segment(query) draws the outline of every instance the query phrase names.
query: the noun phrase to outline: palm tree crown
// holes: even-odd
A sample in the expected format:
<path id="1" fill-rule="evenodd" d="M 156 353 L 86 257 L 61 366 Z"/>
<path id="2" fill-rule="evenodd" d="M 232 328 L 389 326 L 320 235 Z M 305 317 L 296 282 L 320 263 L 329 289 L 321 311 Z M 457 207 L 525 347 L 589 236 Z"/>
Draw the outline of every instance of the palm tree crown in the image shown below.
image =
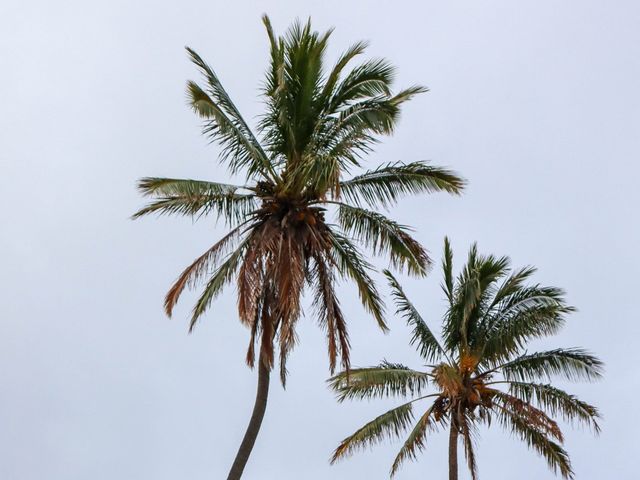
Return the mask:
<path id="1" fill-rule="evenodd" d="M 338 356 L 343 367 L 349 368 L 349 339 L 334 284 L 338 277 L 355 282 L 362 303 L 384 330 L 383 301 L 370 276 L 371 267 L 359 249 L 362 245 L 388 257 L 393 267 L 418 275 L 424 273 L 430 262 L 425 250 L 410 234 L 410 230 L 375 210 L 395 204 L 403 195 L 440 191 L 460 193 L 465 183 L 451 171 L 421 162 L 384 164 L 345 180 L 345 175 L 360 167 L 363 155 L 370 152 L 378 136 L 391 134 L 398 120 L 402 104 L 426 89 L 415 86 L 393 94 L 391 88 L 395 70 L 386 60 L 371 60 L 347 69 L 353 59 L 364 52 L 367 43 L 358 42 L 341 55 L 332 69 L 325 73 L 324 57 L 330 33 L 313 32 L 310 23 L 295 23 L 284 36 L 276 37 L 266 15 L 264 20 L 270 44 L 270 60 L 262 93 L 266 109 L 254 134 L 229 97 L 214 71 L 192 49 L 187 49 L 191 59 L 205 77 L 205 86 L 188 82 L 188 99 L 195 112 L 204 120 L 203 133 L 221 146 L 221 161 L 246 180 L 244 185 L 162 178 L 143 178 L 139 183 L 140 191 L 154 200 L 134 215 L 138 217 L 152 213 L 198 216 L 213 214 L 225 220 L 231 230 L 183 271 L 164 299 L 166 311 L 169 316 L 185 287 L 206 283 L 192 311 L 191 328 L 230 281 L 237 281 L 240 320 L 252 331 L 246 362 L 253 366 L 256 346 L 260 348 L 260 359 L 271 369 L 274 363 L 274 342 L 279 344 L 281 377 L 284 383 L 287 356 L 296 342 L 295 326 L 301 314 L 301 298 L 306 285 L 311 291 L 319 323 L 327 332 L 330 366 L 333 372 Z M 335 214 L 335 224 L 329 223 L 327 213 Z"/>
<path id="2" fill-rule="evenodd" d="M 399 436 L 413 425 L 413 404 L 424 399 L 427 404 L 396 457 L 391 469 L 392 477 L 405 459 L 413 459 L 424 448 L 427 434 L 447 425 L 450 430 L 450 478 L 457 478 L 457 440 L 462 437 L 467 463 L 473 478 L 478 478 L 472 440 L 479 423 L 489 425 L 493 417 L 506 429 L 523 440 L 545 458 L 552 469 L 568 479 L 573 475 L 568 454 L 562 447 L 563 435 L 553 416 L 587 425 L 598 433 L 598 412 L 596 408 L 549 384 L 550 377 L 558 375 L 570 380 L 580 379 L 593 380 L 601 376 L 602 362 L 582 349 L 574 348 L 528 353 L 524 350 L 529 340 L 555 334 L 564 324 L 566 315 L 574 310 L 565 303 L 563 291 L 557 288 L 526 284 L 536 269 L 528 267 L 512 271 L 508 257 L 481 256 L 474 245 L 470 251 L 466 265 L 455 280 L 452 271 L 452 251 L 446 238 L 443 265 L 444 281 L 442 288 L 449 304 L 443 319 L 440 339 L 433 333 L 390 272 L 385 272 L 391 286 L 398 313 L 404 317 L 412 329 L 412 342 L 427 365 L 425 371 L 414 370 L 402 365 L 385 362 L 375 367 L 349 370 L 328 380 L 340 400 L 398 396 L 413 396 L 408 402 L 381 415 L 345 439 L 334 452 L 332 462 L 385 438 Z"/>

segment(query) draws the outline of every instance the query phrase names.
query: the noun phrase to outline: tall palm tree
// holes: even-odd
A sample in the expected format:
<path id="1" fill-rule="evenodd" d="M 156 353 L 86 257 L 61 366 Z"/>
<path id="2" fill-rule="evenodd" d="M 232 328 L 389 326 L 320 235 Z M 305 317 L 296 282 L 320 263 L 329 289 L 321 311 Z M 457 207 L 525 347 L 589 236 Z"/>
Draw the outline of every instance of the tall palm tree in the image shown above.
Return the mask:
<path id="1" fill-rule="evenodd" d="M 366 42 L 356 43 L 340 56 L 333 68 L 325 72 L 324 57 L 331 31 L 320 33 L 313 31 L 310 24 L 294 23 L 285 35 L 276 37 L 266 15 L 263 19 L 270 44 L 270 60 L 263 92 L 265 108 L 255 135 L 226 92 L 216 74 L 195 51 L 187 48 L 190 58 L 204 76 L 205 86 L 188 82 L 188 96 L 191 107 L 204 120 L 203 133 L 221 146 L 220 160 L 235 174 L 244 177 L 244 185 L 164 178 L 142 178 L 139 183 L 140 192 L 154 200 L 133 216 L 138 217 L 153 213 L 186 215 L 196 218 L 211 214 L 224 219 L 231 230 L 185 269 L 166 295 L 165 310 L 169 316 L 186 286 L 205 285 L 191 312 L 191 330 L 225 286 L 234 281 L 237 285 L 239 320 L 251 330 L 246 362 L 251 366 L 258 363 L 258 388 L 252 417 L 228 478 L 239 479 L 254 444 L 266 408 L 270 373 L 277 352 L 283 385 L 286 377 L 286 360 L 297 341 L 296 325 L 301 315 L 301 302 L 304 288 L 309 288 L 318 322 L 327 334 L 330 369 L 333 373 L 338 357 L 343 368 L 349 369 L 349 342 L 346 323 L 334 284 L 341 278 L 355 282 L 362 304 L 384 331 L 383 301 L 370 275 L 372 268 L 363 255 L 361 246 L 388 257 L 393 267 L 421 276 L 431 263 L 424 248 L 411 236 L 409 229 L 376 211 L 394 205 L 403 195 L 443 191 L 456 194 L 462 191 L 465 182 L 451 171 L 421 162 L 383 164 L 372 170 L 359 170 L 363 156 L 371 151 L 379 136 L 391 134 L 398 120 L 402 104 L 426 89 L 416 86 L 392 94 L 394 68 L 384 59 L 369 60 L 349 69 L 351 61 L 365 51 Z M 344 176 L 354 171 L 358 174 L 347 180 Z M 327 221 L 330 214 L 336 223 Z"/>
<path id="2" fill-rule="evenodd" d="M 473 439 L 479 424 L 490 425 L 492 419 L 524 441 L 546 459 L 550 468 L 565 478 L 572 478 L 573 474 L 568 454 L 562 447 L 563 435 L 554 417 L 586 425 L 599 432 L 597 409 L 549 383 L 552 375 L 571 380 L 579 379 L 594 380 L 601 376 L 602 364 L 596 357 L 579 348 L 557 349 L 529 354 L 525 349 L 529 340 L 555 334 L 565 324 L 565 315 L 575 310 L 566 304 L 563 291 L 557 288 L 526 284 L 536 270 L 528 267 L 512 271 L 509 258 L 479 255 L 475 244 L 470 250 L 466 265 L 454 281 L 452 270 L 452 253 L 449 242 L 445 239 L 443 266 L 444 282 L 442 286 L 449 304 L 443 318 L 440 340 L 433 332 L 407 297 L 399 283 L 389 271 L 385 272 L 391 286 L 398 313 L 404 317 L 412 330 L 412 342 L 426 363 L 425 370 L 413 370 L 403 365 L 384 362 L 375 367 L 356 369 L 340 373 L 328 381 L 340 400 L 385 397 L 411 397 L 409 401 L 379 416 L 342 441 L 333 454 L 332 463 L 364 447 L 373 445 L 386 437 L 399 437 L 413 425 L 391 468 L 392 477 L 406 459 L 414 459 L 425 447 L 427 434 L 447 427 L 449 431 L 449 480 L 458 479 L 457 456 L 458 441 L 462 440 L 468 467 L 474 480 L 477 476 Z M 418 419 L 414 425 L 413 404 L 425 400 Z"/>

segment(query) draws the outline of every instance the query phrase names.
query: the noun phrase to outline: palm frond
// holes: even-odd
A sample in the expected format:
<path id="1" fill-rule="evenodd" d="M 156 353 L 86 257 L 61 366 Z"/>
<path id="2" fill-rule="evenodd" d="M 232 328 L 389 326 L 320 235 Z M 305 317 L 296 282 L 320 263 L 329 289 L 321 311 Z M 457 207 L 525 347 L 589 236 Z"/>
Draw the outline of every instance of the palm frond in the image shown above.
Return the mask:
<path id="1" fill-rule="evenodd" d="M 536 272 L 536 268 L 531 266 L 526 266 L 514 272 L 505 279 L 500 287 L 496 292 L 492 303 L 487 309 L 490 310 L 501 302 L 503 302 L 522 291 L 525 287 L 524 282 L 531 278 L 532 275 Z"/>
<path id="2" fill-rule="evenodd" d="M 332 270 L 323 258 L 316 256 L 314 268 L 311 274 L 311 280 L 316 286 L 313 302 L 320 324 L 327 333 L 328 349 L 331 373 L 335 370 L 337 357 L 341 356 L 342 367 L 349 371 L 350 366 L 349 357 L 350 346 L 345 319 L 342 313 L 334 286 L 335 282 Z"/>
<path id="3" fill-rule="evenodd" d="M 420 85 L 414 85 L 404 89 L 399 92 L 390 98 L 391 104 L 397 107 L 403 103 L 410 100 L 415 96 L 419 94 L 429 92 L 428 88 Z"/>
<path id="4" fill-rule="evenodd" d="M 284 58 L 283 47 L 281 39 L 276 37 L 272 25 L 268 16 L 264 13 L 262 20 L 266 30 L 270 45 L 270 63 L 266 78 L 265 87 L 265 93 L 270 96 L 274 94 L 282 80 L 282 69 Z"/>
<path id="5" fill-rule="evenodd" d="M 533 425 L 524 417 L 512 410 L 505 408 L 497 408 L 498 418 L 503 427 L 518 437 L 525 442 L 529 448 L 533 448 L 540 455 L 545 458 L 550 468 L 555 472 L 560 472 L 563 478 L 569 479 L 573 478 L 573 472 L 568 453 L 557 443 L 550 439 L 540 429 Z"/>
<path id="6" fill-rule="evenodd" d="M 224 287 L 233 279 L 248 245 L 247 240 L 245 240 L 229 255 L 224 262 L 220 264 L 210 278 L 201 294 L 197 300 L 193 308 L 190 323 L 190 331 L 194 329 L 195 324 L 208 308 L 213 300 L 219 295 Z"/>
<path id="7" fill-rule="evenodd" d="M 384 318 L 384 304 L 375 284 L 369 273 L 373 268 L 362 256 L 350 240 L 337 232 L 330 230 L 329 237 L 332 247 L 332 252 L 335 264 L 342 275 L 349 278 L 354 281 L 358 289 L 360 300 L 366 311 L 372 314 L 380 327 L 384 332 L 389 331 Z"/>
<path id="8" fill-rule="evenodd" d="M 413 419 L 412 406 L 412 401 L 395 408 L 394 408 L 379 416 L 359 429 L 353 434 L 343 440 L 333 453 L 330 461 L 332 464 L 339 460 L 352 454 L 356 451 L 376 444 L 387 438 L 393 438 L 397 437 L 405 431 L 410 425 Z"/>
<path id="9" fill-rule="evenodd" d="M 446 295 L 449 302 L 449 308 L 453 308 L 454 295 L 453 274 L 453 254 L 448 236 L 444 238 L 444 251 L 442 263 L 442 267 L 444 279 L 444 283 L 441 287 Z"/>
<path id="10" fill-rule="evenodd" d="M 555 334 L 561 329 L 565 322 L 565 315 L 576 310 L 565 303 L 562 290 L 552 287 L 544 287 L 534 286 L 517 290 L 503 299 L 494 310 L 489 310 L 482 322 L 483 339 L 479 342 L 482 346 L 484 361 L 489 362 L 505 361 L 520 351 L 530 339 L 543 337 Z"/>
<path id="11" fill-rule="evenodd" d="M 496 257 L 492 255 L 478 255 L 477 245 L 473 244 L 469 252 L 467 262 L 456 280 L 452 304 L 445 318 L 443 335 L 445 347 L 449 350 L 459 347 L 463 350 L 467 350 L 475 344 L 478 330 L 485 306 L 490 302 L 495 290 L 495 285 L 497 281 L 508 273 L 510 261 L 508 257 Z"/>
<path id="12" fill-rule="evenodd" d="M 196 217 L 204 216 L 212 212 L 216 213 L 218 217 L 223 217 L 228 224 L 232 225 L 241 221 L 256 209 L 256 196 L 252 193 L 237 193 L 241 189 L 249 190 L 245 187 L 204 181 L 147 177 L 140 180 L 138 186 L 143 195 L 155 197 L 157 199 L 140 210 L 133 215 L 134 219 L 153 213 L 170 215 L 175 214 Z"/>
<path id="13" fill-rule="evenodd" d="M 340 183 L 341 194 L 350 202 L 359 206 L 365 204 L 371 207 L 389 207 L 395 205 L 402 196 L 416 194 L 430 193 L 442 191 L 459 195 L 465 187 L 465 181 L 448 169 L 428 165 L 426 162 L 414 162 L 407 164 L 400 162 L 395 162 L 382 165 L 376 169 L 368 171 L 351 179 Z"/>
<path id="14" fill-rule="evenodd" d="M 312 136 L 318 122 L 323 105 L 321 98 L 323 75 L 323 61 L 327 43 L 332 30 L 322 33 L 312 31 L 310 21 L 303 24 L 298 21 L 291 26 L 285 35 L 276 40 L 268 24 L 267 29 L 270 37 L 272 56 L 271 66 L 267 76 L 267 86 L 265 90 L 268 112 L 263 116 L 259 127 L 265 136 L 270 149 L 286 158 L 288 163 L 296 164 L 308 145 L 312 140 Z"/>
<path id="15" fill-rule="evenodd" d="M 577 348 L 558 349 L 523 355 L 515 359 L 493 369 L 501 372 L 507 380 L 527 381 L 560 376 L 570 380 L 586 380 L 591 381 L 599 379 L 603 372 L 603 363 L 596 357 L 583 349 Z"/>
<path id="16" fill-rule="evenodd" d="M 581 423 L 593 429 L 594 432 L 599 433 L 600 429 L 596 419 L 601 418 L 597 408 L 560 389 L 548 384 L 542 384 L 519 382 L 509 382 L 509 389 L 510 393 L 526 402 L 536 402 L 539 406 L 547 411 L 552 415 L 561 415 L 565 421 Z"/>
<path id="17" fill-rule="evenodd" d="M 463 415 L 461 425 L 464 450 L 468 468 L 471 474 L 472 480 L 477 480 L 478 476 L 477 471 L 477 466 L 475 458 L 473 435 L 475 434 L 474 425 L 467 415 Z"/>
<path id="18" fill-rule="evenodd" d="M 354 102 L 363 98 L 380 97 L 384 98 L 390 96 L 390 88 L 393 82 L 395 74 L 395 68 L 384 59 L 372 59 L 356 67 L 339 83 L 331 100 L 328 109 L 331 113 L 338 112 Z"/>
<path id="19" fill-rule="evenodd" d="M 268 15 L 263 15 L 262 19 L 266 29 L 270 45 L 270 63 L 267 72 L 263 91 L 267 101 L 267 112 L 263 115 L 258 127 L 263 136 L 266 143 L 266 148 L 270 151 L 273 161 L 278 161 L 278 154 L 283 155 L 285 142 L 284 133 L 280 127 L 286 116 L 284 106 L 287 95 L 284 71 L 285 55 L 283 39 L 275 35 Z"/>
<path id="20" fill-rule="evenodd" d="M 244 225 L 240 225 L 232 230 L 203 254 L 199 257 L 181 273 L 170 289 L 166 296 L 164 305 L 167 316 L 171 317 L 173 309 L 177 303 L 185 287 L 189 286 L 193 288 L 211 269 L 216 267 L 220 259 L 234 246 L 241 236 L 241 229 Z"/>
<path id="21" fill-rule="evenodd" d="M 387 135 L 392 134 L 396 125 L 400 112 L 399 106 L 393 103 L 389 99 L 382 97 L 374 97 L 374 98 L 363 100 L 347 107 L 337 115 L 337 120 L 328 131 L 324 138 L 339 137 L 349 132 L 356 131 L 361 133 L 368 132 L 379 135 Z"/>
<path id="22" fill-rule="evenodd" d="M 346 400 L 359 399 L 357 400 L 385 397 L 403 396 L 419 394 L 427 387 L 429 379 L 428 374 L 412 370 L 402 364 L 393 364 L 385 361 L 376 367 L 359 368 L 339 373 L 328 380 L 329 386 L 336 394 L 339 402 Z"/>
<path id="23" fill-rule="evenodd" d="M 492 397 L 493 404 L 502 410 L 525 421 L 531 427 L 536 429 L 548 437 L 551 437 L 562 443 L 564 439 L 563 435 L 556 421 L 547 415 L 547 413 L 535 407 L 530 403 L 524 401 L 510 394 L 496 390 L 492 390 Z"/>
<path id="24" fill-rule="evenodd" d="M 215 182 L 203 181 L 188 179 L 182 179 L 155 177 L 145 177 L 140 179 L 137 186 L 139 191 L 143 196 L 162 197 L 192 193 L 211 193 L 220 194 L 233 193 L 243 189 L 251 191 L 251 187 Z"/>
<path id="25" fill-rule="evenodd" d="M 436 430 L 438 423 L 433 418 L 434 406 L 431 406 L 420 418 L 408 436 L 395 458 L 390 471 L 390 476 L 394 477 L 405 460 L 410 459 L 415 460 L 418 453 L 424 449 L 425 445 L 425 439 L 427 432 Z"/>
<path id="26" fill-rule="evenodd" d="M 395 268 L 402 271 L 406 268 L 408 273 L 414 275 L 424 275 L 428 269 L 431 262 L 425 250 L 409 233 L 409 228 L 398 223 L 376 212 L 338 202 L 335 202 L 338 206 L 338 220 L 343 229 L 378 255 L 384 254 L 388 255 L 391 265 Z"/>
<path id="27" fill-rule="evenodd" d="M 388 280 L 392 290 L 392 296 L 397 307 L 396 314 L 401 315 L 412 329 L 411 345 L 417 344 L 419 353 L 426 361 L 431 362 L 437 360 L 442 356 L 447 357 L 446 353 L 431 330 L 421 316 L 415 307 L 410 301 L 399 283 L 389 270 L 384 270 L 384 274 Z"/>
<path id="28" fill-rule="evenodd" d="M 362 54 L 368 46 L 368 42 L 364 41 L 359 41 L 354 44 L 343 53 L 338 60 L 327 77 L 321 97 L 329 110 L 331 106 L 330 98 L 335 95 L 335 88 L 345 67 L 357 56 Z"/>
<path id="29" fill-rule="evenodd" d="M 303 156 L 304 159 L 292 170 L 285 188 L 303 191 L 305 196 L 312 198 L 322 197 L 328 191 L 335 190 L 341 174 L 341 166 L 339 160 L 333 156 L 317 154 Z"/>
<path id="30" fill-rule="evenodd" d="M 215 73 L 194 50 L 186 47 L 191 60 L 199 69 L 207 81 L 207 90 L 203 89 L 194 82 L 188 82 L 187 91 L 190 104 L 196 113 L 206 120 L 203 132 L 212 140 L 219 143 L 222 148 L 222 159 L 228 161 L 232 172 L 237 172 L 242 169 L 246 169 L 249 176 L 258 174 L 264 178 L 275 181 L 277 177 L 269 160 L 258 141 L 232 101 Z"/>

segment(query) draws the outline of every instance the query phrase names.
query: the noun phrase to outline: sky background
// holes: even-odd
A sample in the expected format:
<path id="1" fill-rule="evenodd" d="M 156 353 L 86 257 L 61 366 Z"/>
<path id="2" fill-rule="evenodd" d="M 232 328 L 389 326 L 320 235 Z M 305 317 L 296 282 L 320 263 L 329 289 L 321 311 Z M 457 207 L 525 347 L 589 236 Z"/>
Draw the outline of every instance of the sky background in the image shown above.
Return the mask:
<path id="1" fill-rule="evenodd" d="M 409 199 L 391 212 L 398 221 L 413 225 L 436 261 L 440 260 L 443 236 L 450 235 L 459 266 L 471 242 L 478 241 L 481 252 L 510 255 L 515 266 L 537 265 L 537 281 L 567 289 L 569 301 L 578 308 L 561 334 L 531 347 L 584 346 L 597 353 L 607 364 L 603 382 L 571 386 L 571 391 L 602 408 L 602 436 L 567 427 L 567 444 L 578 479 L 637 478 L 637 415 L 633 405 L 640 392 L 637 363 L 639 243 L 640 63 L 640 3 L 636 1 L 439 1 L 405 2 L 323 1 L 182 2 L 110 0 L 0 3 L 0 187 L 2 192 L 0 242 L 0 476 L 3 480 L 224 479 L 248 420 L 254 399 L 255 374 L 243 364 L 248 333 L 237 321 L 233 288 L 215 304 L 191 336 L 187 334 L 187 317 L 194 295 L 185 295 L 171 321 L 162 314 L 162 296 L 180 271 L 223 233 L 223 224 L 167 217 L 130 221 L 129 216 L 143 204 L 134 187 L 140 176 L 168 176 L 230 181 L 227 171 L 217 163 L 217 150 L 200 135 L 199 122 L 186 106 L 185 81 L 198 78 L 182 47 L 193 46 L 216 70 L 245 117 L 254 120 L 261 110 L 258 90 L 267 64 L 267 41 L 259 16 L 266 11 L 280 33 L 295 19 L 311 16 L 318 30 L 336 26 L 330 47 L 330 61 L 357 39 L 370 39 L 369 56 L 384 56 L 398 67 L 398 87 L 419 83 L 431 89 L 407 105 L 395 137 L 386 139 L 369 159 L 371 167 L 387 161 L 429 160 L 455 169 L 471 182 L 463 198 L 440 195 Z M 333 467 L 326 460 L 341 439 L 396 402 L 337 403 L 323 384 L 329 373 L 324 338 L 311 317 L 300 322 L 300 346 L 292 353 L 287 391 L 275 382 L 263 427 L 244 479 L 384 479 L 401 442 L 387 443 Z M 391 334 L 382 335 L 360 307 L 351 287 L 341 290 L 353 344 L 352 365 L 366 366 L 384 359 L 420 367 L 420 357 L 408 346 L 409 332 L 402 321 L 390 315 Z M 481 478 L 553 478 L 544 461 L 498 428 L 482 432 L 477 454 Z M 446 478 L 446 433 L 430 437 L 427 451 L 401 471 L 397 479 Z M 436 328 L 444 307 L 437 268 L 426 280 L 404 279 L 406 291 Z"/>

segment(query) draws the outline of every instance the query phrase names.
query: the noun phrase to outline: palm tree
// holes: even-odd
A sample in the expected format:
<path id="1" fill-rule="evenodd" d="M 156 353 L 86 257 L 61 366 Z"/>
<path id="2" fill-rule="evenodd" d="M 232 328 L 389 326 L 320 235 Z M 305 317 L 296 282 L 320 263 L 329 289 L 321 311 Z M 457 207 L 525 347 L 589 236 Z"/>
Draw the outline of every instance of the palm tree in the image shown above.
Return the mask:
<path id="1" fill-rule="evenodd" d="M 392 134 L 399 117 L 401 105 L 426 89 L 416 86 L 392 94 L 394 69 L 385 59 L 370 60 L 348 69 L 351 61 L 365 51 L 366 42 L 358 42 L 341 55 L 332 69 L 325 73 L 324 57 L 331 30 L 321 34 L 312 30 L 310 23 L 295 22 L 284 36 L 276 37 L 266 15 L 263 19 L 270 44 L 270 60 L 262 95 L 266 108 L 254 134 L 226 92 L 216 74 L 195 51 L 187 48 L 190 58 L 204 76 L 205 86 L 188 82 L 189 104 L 204 121 L 203 134 L 221 146 L 220 160 L 235 174 L 243 177 L 244 185 L 164 178 L 142 178 L 139 183 L 140 192 L 154 200 L 133 217 L 155 213 L 184 215 L 196 218 L 211 214 L 224 219 L 230 231 L 185 269 L 165 296 L 165 311 L 170 317 L 183 289 L 205 283 L 191 314 L 190 330 L 228 283 L 237 284 L 239 320 L 251 330 L 246 360 L 251 367 L 258 363 L 258 387 L 252 417 L 228 478 L 239 479 L 254 444 L 266 409 L 270 372 L 278 352 L 282 384 L 286 380 L 286 360 L 297 341 L 296 324 L 301 316 L 303 289 L 309 288 L 317 320 L 327 334 L 329 363 L 332 374 L 339 358 L 343 368 L 349 369 L 349 340 L 335 285 L 339 279 L 354 281 L 364 308 L 374 317 L 381 329 L 386 330 L 383 301 L 370 275 L 372 268 L 361 252 L 361 246 L 388 257 L 392 267 L 422 276 L 431 263 L 424 248 L 412 237 L 409 229 L 378 212 L 377 208 L 393 206 L 403 195 L 443 191 L 456 194 L 462 191 L 465 182 L 451 171 L 421 162 L 383 164 L 372 170 L 359 170 L 363 156 L 371 151 L 379 136 Z M 347 180 L 344 176 L 355 171 L 359 173 Z M 328 221 L 328 215 L 335 217 L 335 224 Z"/>
<path id="2" fill-rule="evenodd" d="M 379 416 L 342 441 L 333 454 L 332 463 L 364 447 L 373 445 L 387 437 L 399 437 L 413 425 L 391 468 L 392 477 L 406 459 L 414 459 L 425 447 L 427 434 L 442 428 L 449 428 L 449 480 L 458 479 L 457 452 L 459 437 L 463 444 L 468 467 L 474 480 L 477 476 L 473 437 L 481 423 L 489 426 L 494 418 L 504 428 L 524 441 L 546 459 L 549 467 L 566 478 L 573 478 L 569 456 L 562 446 L 563 435 L 554 417 L 589 426 L 597 433 L 599 429 L 597 409 L 549 383 L 552 375 L 571 380 L 579 379 L 594 380 L 601 376 L 602 364 L 596 357 L 579 348 L 557 349 L 529 354 L 525 349 L 529 340 L 555 334 L 564 324 L 566 315 L 574 310 L 565 303 L 564 292 L 557 288 L 526 284 L 536 270 L 530 266 L 512 272 L 509 258 L 479 255 L 475 244 L 470 250 L 466 266 L 454 281 L 452 270 L 452 253 L 449 242 L 445 239 L 443 266 L 444 282 L 442 286 L 448 302 L 442 325 L 441 340 L 436 336 L 407 297 L 399 283 L 390 272 L 386 271 L 397 309 L 412 329 L 412 342 L 426 363 L 424 371 L 413 370 L 403 365 L 384 362 L 375 367 L 356 369 L 340 373 L 329 380 L 330 386 L 337 392 L 338 400 L 412 396 L 409 401 Z M 420 416 L 414 425 L 413 403 L 425 400 L 427 405 L 420 410 Z"/>

